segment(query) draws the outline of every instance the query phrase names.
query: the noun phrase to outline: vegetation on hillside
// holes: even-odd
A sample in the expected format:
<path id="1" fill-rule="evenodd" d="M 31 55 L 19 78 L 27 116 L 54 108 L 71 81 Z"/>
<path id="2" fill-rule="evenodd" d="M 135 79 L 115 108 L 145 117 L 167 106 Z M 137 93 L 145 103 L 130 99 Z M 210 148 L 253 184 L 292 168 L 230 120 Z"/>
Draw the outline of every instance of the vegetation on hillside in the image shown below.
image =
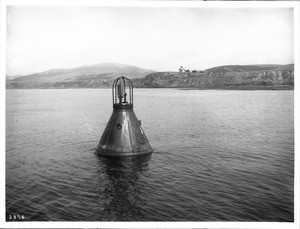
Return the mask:
<path id="1" fill-rule="evenodd" d="M 229 88 L 235 89 L 238 88 L 264 88 L 268 87 L 277 88 L 293 88 L 294 82 L 294 64 L 284 65 L 231 65 L 215 67 L 202 71 L 194 71 L 165 72 L 156 72 L 127 65 L 113 64 L 100 64 L 98 65 L 86 66 L 70 69 L 58 69 L 16 78 L 12 79 L 7 79 L 6 84 L 7 88 L 104 88 L 111 87 L 113 80 L 120 76 L 124 76 L 131 79 L 135 87 L 160 88 Z"/>

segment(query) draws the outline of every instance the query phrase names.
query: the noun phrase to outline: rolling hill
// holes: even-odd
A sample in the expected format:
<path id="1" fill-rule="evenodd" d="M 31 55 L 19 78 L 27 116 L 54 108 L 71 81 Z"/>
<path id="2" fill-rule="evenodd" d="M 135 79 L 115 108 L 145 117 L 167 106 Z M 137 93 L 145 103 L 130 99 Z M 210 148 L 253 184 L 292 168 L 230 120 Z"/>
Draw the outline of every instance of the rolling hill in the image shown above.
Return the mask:
<path id="1" fill-rule="evenodd" d="M 114 79 L 121 76 L 131 79 L 135 87 L 162 88 L 211 88 L 252 89 L 258 88 L 267 89 L 285 89 L 287 88 L 292 89 L 294 84 L 294 64 L 282 65 L 230 65 L 214 67 L 203 71 L 169 72 L 157 72 L 128 65 L 111 63 L 103 63 L 101 64 L 91 65 L 68 69 L 56 69 L 6 80 L 6 88 L 97 88 L 110 87 Z"/>
<path id="2" fill-rule="evenodd" d="M 220 66 L 212 68 L 205 70 L 207 72 L 214 72 L 212 73 L 219 72 L 239 72 L 243 71 L 245 72 L 262 71 L 266 71 L 279 69 L 284 70 L 291 70 L 291 72 L 294 68 L 294 64 L 282 65 L 278 65 L 271 64 L 267 65 L 230 65 Z"/>
<path id="3" fill-rule="evenodd" d="M 85 87 L 107 87 L 116 77 L 124 76 L 130 79 L 137 78 L 142 78 L 149 74 L 155 71 L 140 68 L 133 66 L 123 64 L 109 63 L 102 63 L 100 64 L 90 65 L 67 69 L 55 69 L 29 75 L 22 76 L 15 78 L 11 79 L 7 79 L 6 84 L 7 88 L 62 88 Z"/>

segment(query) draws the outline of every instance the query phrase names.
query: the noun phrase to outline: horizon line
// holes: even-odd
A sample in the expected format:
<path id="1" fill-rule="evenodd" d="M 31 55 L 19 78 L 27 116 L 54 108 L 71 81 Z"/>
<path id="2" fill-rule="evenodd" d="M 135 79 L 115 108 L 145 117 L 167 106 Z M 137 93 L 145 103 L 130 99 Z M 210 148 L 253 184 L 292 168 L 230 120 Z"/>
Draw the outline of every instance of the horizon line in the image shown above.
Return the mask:
<path id="1" fill-rule="evenodd" d="M 74 67 L 56 68 L 48 69 L 43 71 L 35 72 L 27 74 L 13 74 L 15 75 L 6 74 L 5 73 L 6 77 L 27 76 L 37 74 L 45 73 L 49 71 L 60 70 L 67 70 L 79 68 L 83 67 L 87 67 L 91 66 L 104 64 L 123 65 L 127 67 L 134 67 L 146 70 L 157 72 L 173 72 L 172 70 L 162 71 L 152 69 L 141 67 L 134 65 L 124 63 L 114 62 L 99 62 L 101 63 L 89 64 L 80 65 L 76 67 Z M 206 70 L 218 67 L 233 66 L 254 66 L 271 65 L 291 65 L 295 63 L 293 61 L 292 63 L 284 64 L 280 63 L 282 64 L 277 63 L 267 64 L 261 63 L 263 64 L 231 64 L 219 65 L 207 68 L 203 70 L 201 69 L 196 71 L 206 71 Z M 178 70 L 181 66 L 185 67 L 183 65 L 179 65 Z M 185 69 L 188 70 L 190 70 L 190 68 Z"/>

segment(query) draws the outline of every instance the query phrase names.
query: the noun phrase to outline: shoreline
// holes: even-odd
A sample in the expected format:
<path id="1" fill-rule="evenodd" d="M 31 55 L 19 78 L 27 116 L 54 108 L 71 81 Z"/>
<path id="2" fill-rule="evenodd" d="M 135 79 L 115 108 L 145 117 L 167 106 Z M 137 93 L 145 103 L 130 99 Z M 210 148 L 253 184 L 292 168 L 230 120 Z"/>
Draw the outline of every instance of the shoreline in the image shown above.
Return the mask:
<path id="1" fill-rule="evenodd" d="M 239 86 L 233 85 L 235 86 L 224 86 L 202 87 L 184 88 L 178 88 L 176 89 L 185 90 L 294 90 L 294 85 L 282 85 L 278 86 L 270 85 L 272 86 L 256 85 L 251 85 Z"/>
<path id="2" fill-rule="evenodd" d="M 265 85 L 245 85 L 241 86 L 235 85 L 231 85 L 227 86 L 216 86 L 196 87 L 136 87 L 134 86 L 135 89 L 168 89 L 189 90 L 294 90 L 294 85 L 280 85 L 276 86 L 272 85 L 267 86 Z M 50 88 L 44 87 L 38 87 L 34 88 L 6 88 L 6 90 L 13 89 L 11 90 L 18 89 L 24 89 L 28 90 L 33 89 L 40 89 L 38 90 L 45 89 L 111 89 L 111 87 L 60 87 L 48 87 Z"/>

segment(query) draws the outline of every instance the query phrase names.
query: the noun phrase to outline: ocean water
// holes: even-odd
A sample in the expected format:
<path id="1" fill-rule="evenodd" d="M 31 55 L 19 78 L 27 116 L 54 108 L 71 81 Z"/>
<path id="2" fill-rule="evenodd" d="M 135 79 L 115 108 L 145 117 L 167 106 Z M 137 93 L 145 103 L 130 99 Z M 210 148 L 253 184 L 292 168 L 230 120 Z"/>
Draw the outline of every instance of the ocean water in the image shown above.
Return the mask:
<path id="1" fill-rule="evenodd" d="M 216 90 L 142 89 L 134 89 L 134 109 L 155 152 L 147 157 L 115 159 L 97 156 L 95 149 L 112 112 L 111 89 L 38 89 L 34 90 L 6 90 L 6 220 L 45 221 L 270 221 L 281 221 L 290 222 L 294 220 L 294 91 L 238 91 Z"/>

